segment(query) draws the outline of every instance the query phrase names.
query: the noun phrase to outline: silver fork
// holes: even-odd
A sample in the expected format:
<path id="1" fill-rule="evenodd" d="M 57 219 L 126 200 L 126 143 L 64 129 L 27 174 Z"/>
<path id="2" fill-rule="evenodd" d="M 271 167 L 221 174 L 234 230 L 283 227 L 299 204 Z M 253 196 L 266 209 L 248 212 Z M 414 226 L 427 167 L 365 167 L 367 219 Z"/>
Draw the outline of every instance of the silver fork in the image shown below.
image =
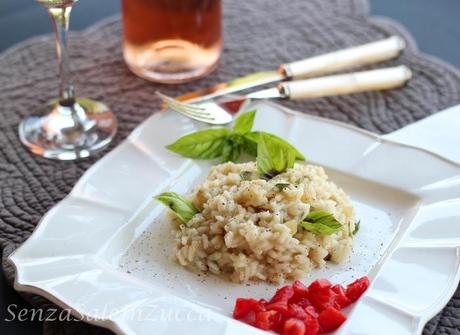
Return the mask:
<path id="1" fill-rule="evenodd" d="M 286 82 L 282 82 L 276 87 L 253 92 L 243 96 L 235 97 L 235 101 L 242 101 L 256 99 L 262 99 L 281 98 L 293 100 L 298 100 L 370 91 L 391 89 L 401 87 L 412 77 L 412 73 L 408 67 L 403 65 L 395 67 L 337 75 L 328 76 L 296 81 Z M 190 118 L 203 122 L 211 124 L 225 124 L 230 123 L 233 119 L 233 115 L 216 102 L 208 101 L 195 104 L 184 103 L 157 91 L 157 94 L 169 108 Z M 232 103 L 232 100 L 227 100 L 226 104 Z"/>

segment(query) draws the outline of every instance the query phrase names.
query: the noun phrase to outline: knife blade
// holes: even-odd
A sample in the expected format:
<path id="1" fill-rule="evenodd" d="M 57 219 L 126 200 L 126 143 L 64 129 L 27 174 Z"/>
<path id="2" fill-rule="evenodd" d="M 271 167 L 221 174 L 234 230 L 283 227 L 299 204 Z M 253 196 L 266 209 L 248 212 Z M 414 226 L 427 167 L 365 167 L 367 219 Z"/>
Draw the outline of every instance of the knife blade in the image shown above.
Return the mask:
<path id="1" fill-rule="evenodd" d="M 281 81 L 295 79 L 302 79 L 334 72 L 359 66 L 371 64 L 391 59 L 399 55 L 405 46 L 404 40 L 398 36 L 391 36 L 391 37 L 378 41 L 328 53 L 321 55 L 290 63 L 281 65 L 277 71 L 266 71 L 258 72 L 235 79 L 225 83 L 221 83 L 216 85 L 176 97 L 176 99 L 183 102 L 194 103 L 211 99 L 228 94 L 239 92 L 260 86 Z"/>
<path id="2" fill-rule="evenodd" d="M 247 89 L 281 81 L 286 77 L 277 71 L 261 71 L 238 78 L 225 83 L 220 83 L 213 86 L 192 92 L 176 97 L 176 100 L 189 103 L 198 102 L 215 98 L 221 96 L 246 90 Z"/>

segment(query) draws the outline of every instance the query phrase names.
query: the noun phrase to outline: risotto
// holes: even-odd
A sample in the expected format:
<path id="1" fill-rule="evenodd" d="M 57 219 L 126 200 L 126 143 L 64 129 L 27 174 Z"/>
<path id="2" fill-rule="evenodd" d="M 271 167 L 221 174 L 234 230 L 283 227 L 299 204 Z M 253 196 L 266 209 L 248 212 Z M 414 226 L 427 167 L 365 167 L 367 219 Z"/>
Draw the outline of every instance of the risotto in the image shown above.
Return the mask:
<path id="1" fill-rule="evenodd" d="M 354 210 L 349 198 L 342 189 L 329 180 L 323 168 L 318 166 L 297 163 L 291 168 L 271 179 L 267 180 L 259 177 L 255 162 L 236 164 L 231 162 L 213 166 L 206 180 L 195 188 L 191 197 L 194 206 L 200 211 L 185 225 L 174 219 L 176 245 L 174 256 L 180 264 L 194 270 L 229 276 L 232 281 L 241 283 L 251 280 L 259 280 L 280 283 L 287 279 L 298 279 L 307 275 L 312 268 L 322 266 L 328 261 L 339 263 L 345 261 L 351 250 L 353 241 L 352 234 L 355 228 Z M 315 234 L 301 228 L 299 224 L 307 214 L 319 210 L 328 211 L 341 225 L 338 231 L 329 235 Z"/>

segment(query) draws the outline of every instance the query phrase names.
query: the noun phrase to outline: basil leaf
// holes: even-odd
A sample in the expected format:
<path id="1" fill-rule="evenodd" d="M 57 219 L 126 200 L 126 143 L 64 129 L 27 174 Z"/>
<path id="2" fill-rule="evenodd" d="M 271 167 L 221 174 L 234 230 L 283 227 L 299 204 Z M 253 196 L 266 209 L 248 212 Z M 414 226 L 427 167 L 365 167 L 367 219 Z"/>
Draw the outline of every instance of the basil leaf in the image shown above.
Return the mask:
<path id="1" fill-rule="evenodd" d="M 176 193 L 172 192 L 165 192 L 158 195 L 154 197 L 154 198 L 170 208 L 183 223 L 187 224 L 193 216 L 199 212 L 190 201 L 184 198 Z"/>
<path id="2" fill-rule="evenodd" d="M 336 220 L 332 214 L 325 211 L 320 210 L 316 211 L 313 211 L 308 214 L 300 225 L 304 229 L 315 234 L 324 235 L 329 235 L 337 232 L 341 230 L 342 224 Z"/>
<path id="3" fill-rule="evenodd" d="M 260 134 L 264 134 L 269 137 L 274 141 L 291 149 L 295 154 L 296 160 L 305 160 L 305 158 L 296 148 L 286 141 L 279 137 L 273 134 L 261 131 L 254 131 L 244 135 L 245 143 L 245 148 L 248 153 L 255 156 L 257 153 L 257 145 L 260 138 Z"/>
<path id="4" fill-rule="evenodd" d="M 284 189 L 290 186 L 290 184 L 288 183 L 278 183 L 274 186 L 275 188 L 278 192 L 280 192 L 284 190 Z"/>
<path id="5" fill-rule="evenodd" d="M 320 210 L 316 210 L 318 211 L 312 211 L 305 217 L 305 221 L 314 222 L 312 223 L 321 222 L 325 222 L 335 220 L 335 219 L 332 214 L 326 211 Z"/>
<path id="6" fill-rule="evenodd" d="M 240 115 L 235 121 L 233 128 L 236 133 L 243 134 L 250 132 L 253 126 L 253 125 L 256 112 L 255 110 L 253 111 L 247 112 Z"/>
<path id="7" fill-rule="evenodd" d="M 226 128 L 218 128 L 216 129 L 208 129 L 189 134 L 182 137 L 175 142 L 166 146 L 166 148 L 183 156 L 191 158 L 206 159 L 213 159 L 221 156 L 224 148 L 226 136 L 230 133 L 230 130 Z"/>
<path id="8" fill-rule="evenodd" d="M 312 233 L 319 235 L 330 235 L 337 232 L 341 229 L 342 225 L 340 223 L 328 225 L 320 223 L 313 223 L 305 222 L 305 221 L 299 224 L 304 229 Z"/>
<path id="9" fill-rule="evenodd" d="M 271 177 L 284 171 L 288 168 L 293 168 L 296 156 L 294 151 L 289 147 L 263 132 L 260 132 L 257 153 L 257 165 L 259 172 Z"/>

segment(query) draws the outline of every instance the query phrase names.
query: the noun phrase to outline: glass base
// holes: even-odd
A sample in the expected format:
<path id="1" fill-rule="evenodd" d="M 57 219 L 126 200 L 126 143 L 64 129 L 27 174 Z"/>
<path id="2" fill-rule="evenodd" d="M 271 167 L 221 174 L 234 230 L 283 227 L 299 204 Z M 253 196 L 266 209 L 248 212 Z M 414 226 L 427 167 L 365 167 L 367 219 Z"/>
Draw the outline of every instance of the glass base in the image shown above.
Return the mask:
<path id="1" fill-rule="evenodd" d="M 211 47 L 205 48 L 184 40 L 165 40 L 145 44 L 141 46 L 136 46 L 124 41 L 124 56 L 126 63 L 131 71 L 137 75 L 147 80 L 160 83 L 175 84 L 186 83 L 205 76 L 215 70 L 218 64 L 222 49 L 222 46 L 220 41 Z"/>
<path id="2" fill-rule="evenodd" d="M 68 104 L 59 103 L 55 101 L 51 103 L 52 112 L 44 116 L 32 116 L 28 117 L 22 121 L 19 127 L 19 136 L 22 143 L 32 152 L 37 155 L 52 159 L 63 160 L 74 160 L 86 158 L 103 149 L 112 141 L 117 129 L 117 121 L 116 117 L 105 104 L 93 100 L 78 98 Z"/>
<path id="3" fill-rule="evenodd" d="M 190 82 L 201 78 L 206 76 L 211 73 L 217 68 L 218 62 L 209 67 L 201 68 L 186 72 L 169 74 L 139 67 L 128 65 L 129 70 L 139 77 L 152 82 L 164 84 L 182 84 Z"/>

